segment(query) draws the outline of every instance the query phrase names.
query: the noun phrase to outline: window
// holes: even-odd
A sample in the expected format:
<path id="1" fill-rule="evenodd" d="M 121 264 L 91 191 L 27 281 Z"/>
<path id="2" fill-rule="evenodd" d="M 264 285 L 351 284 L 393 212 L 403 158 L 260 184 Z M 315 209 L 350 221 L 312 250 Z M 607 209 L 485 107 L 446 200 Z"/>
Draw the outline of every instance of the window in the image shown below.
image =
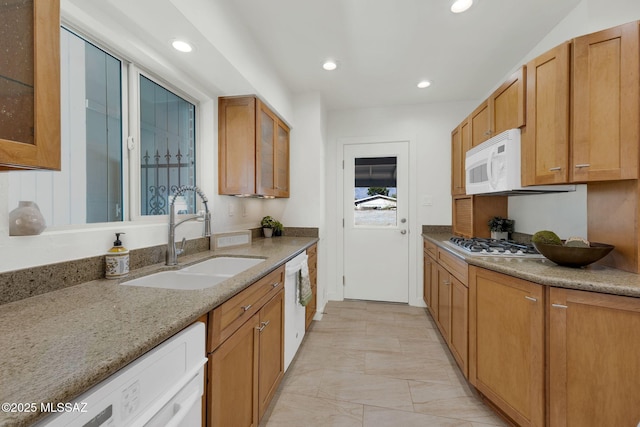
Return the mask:
<path id="1" fill-rule="evenodd" d="M 48 226 L 56 226 L 111 222 L 152 215 L 166 215 L 169 198 L 180 185 L 196 185 L 196 153 L 195 148 L 196 106 L 153 80 L 151 76 L 136 76 L 137 90 L 128 91 L 128 67 L 136 68 L 62 27 L 61 36 L 62 154 L 62 170 L 58 172 L 9 172 L 9 210 L 15 208 L 20 200 L 37 201 Z M 125 134 L 133 134 L 137 140 L 139 131 L 139 152 L 130 158 L 140 160 L 139 181 L 127 176 L 129 157 L 123 155 Z M 189 193 L 176 200 L 176 208 L 179 213 L 193 213 L 197 210 L 194 194 Z M 139 206 L 132 207 L 123 205 L 130 194 L 139 200 Z M 139 111 L 140 117 L 127 122 L 128 111 Z M 124 183 L 133 183 L 129 189 Z"/>
<path id="2" fill-rule="evenodd" d="M 195 106 L 147 78 L 140 76 L 140 100 L 141 182 L 141 215 L 166 215 L 169 201 L 168 197 L 181 185 L 195 185 Z M 177 198 L 175 202 L 177 213 L 195 213 L 195 196 L 192 191 Z"/>
<path id="3" fill-rule="evenodd" d="M 373 158 L 355 158 L 355 165 L 354 174 L 355 178 L 354 187 L 354 226 L 397 226 L 397 213 L 396 209 L 397 201 L 397 157 L 375 157 Z"/>

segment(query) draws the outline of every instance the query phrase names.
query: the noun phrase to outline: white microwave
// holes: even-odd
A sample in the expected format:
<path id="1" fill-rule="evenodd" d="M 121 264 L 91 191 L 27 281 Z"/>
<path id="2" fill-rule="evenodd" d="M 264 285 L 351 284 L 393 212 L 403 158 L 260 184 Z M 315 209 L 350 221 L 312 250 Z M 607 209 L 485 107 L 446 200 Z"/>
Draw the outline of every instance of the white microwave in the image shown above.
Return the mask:
<path id="1" fill-rule="evenodd" d="M 480 194 L 493 194 L 497 193 L 508 194 L 527 194 L 575 191 L 575 185 L 554 185 L 521 187 L 521 140 L 520 129 L 510 129 L 497 135 L 467 151 L 465 160 L 466 190 L 467 195 Z"/>

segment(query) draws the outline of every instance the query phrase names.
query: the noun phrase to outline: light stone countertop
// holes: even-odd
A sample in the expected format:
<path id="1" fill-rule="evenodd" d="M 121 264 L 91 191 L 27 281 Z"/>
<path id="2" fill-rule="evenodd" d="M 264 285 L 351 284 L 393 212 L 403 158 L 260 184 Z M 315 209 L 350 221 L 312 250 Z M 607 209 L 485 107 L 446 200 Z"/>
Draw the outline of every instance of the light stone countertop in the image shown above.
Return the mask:
<path id="1" fill-rule="evenodd" d="M 640 297 L 640 275 L 595 264 L 580 268 L 573 268 L 560 266 L 547 259 L 529 259 L 509 257 L 474 256 L 465 254 L 464 251 L 442 245 L 441 242 L 449 239 L 453 235 L 448 233 L 424 233 L 423 237 L 433 242 L 442 248 L 465 260 L 469 264 L 488 269 L 530 281 L 535 283 L 557 287 L 618 295 L 636 297 Z"/>
<path id="2" fill-rule="evenodd" d="M 265 257 L 265 261 L 209 289 L 201 290 L 173 290 L 120 285 L 118 280 L 97 280 L 51 292 L 0 306 L 0 403 L 9 402 L 21 403 L 34 402 L 39 407 L 41 402 L 68 402 L 184 328 L 255 281 L 315 243 L 319 239 L 308 237 L 280 237 L 271 239 L 257 239 L 248 247 L 207 251 L 179 258 L 180 265 L 184 266 L 215 256 L 229 255 L 234 256 Z M 9 413 L 1 411 L 0 426 L 28 426 L 43 416 L 38 413 Z M 168 268 L 160 264 L 135 270 L 127 280 Z"/>

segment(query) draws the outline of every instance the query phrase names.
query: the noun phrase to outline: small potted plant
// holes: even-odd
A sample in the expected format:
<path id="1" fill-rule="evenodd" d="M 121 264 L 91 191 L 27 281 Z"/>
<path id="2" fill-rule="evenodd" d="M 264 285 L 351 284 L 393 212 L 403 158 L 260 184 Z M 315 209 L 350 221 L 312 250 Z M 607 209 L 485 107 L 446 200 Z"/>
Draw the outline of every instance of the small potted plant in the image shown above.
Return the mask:
<path id="1" fill-rule="evenodd" d="M 284 228 L 282 223 L 276 220 L 274 224 L 273 231 L 273 235 L 276 236 L 282 236 L 283 231 L 283 227 Z"/>
<path id="2" fill-rule="evenodd" d="M 273 231 L 275 227 L 275 223 L 278 222 L 270 216 L 264 216 L 261 221 L 261 225 L 263 230 L 264 236 L 268 238 L 272 237 Z"/>
<path id="3" fill-rule="evenodd" d="M 488 221 L 488 225 L 490 229 L 491 233 L 491 238 L 499 240 L 508 240 L 509 236 L 514 230 L 514 220 L 504 218 L 497 216 Z"/>

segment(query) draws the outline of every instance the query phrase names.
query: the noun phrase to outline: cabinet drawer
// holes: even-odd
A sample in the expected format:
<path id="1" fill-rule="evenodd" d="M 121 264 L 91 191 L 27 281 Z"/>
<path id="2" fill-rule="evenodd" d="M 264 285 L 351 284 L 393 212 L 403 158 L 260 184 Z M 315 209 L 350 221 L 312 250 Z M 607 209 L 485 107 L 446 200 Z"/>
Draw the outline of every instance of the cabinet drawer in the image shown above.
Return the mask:
<path id="1" fill-rule="evenodd" d="M 255 313 L 271 298 L 280 290 L 284 288 L 284 267 L 280 267 L 242 291 L 213 310 L 210 315 L 210 322 L 211 348 L 208 350 L 211 351 L 224 341 Z"/>
<path id="2" fill-rule="evenodd" d="M 430 241 L 425 239 L 423 245 L 423 249 L 432 256 L 435 257 L 437 256 L 437 248 L 436 244 Z"/>
<path id="3" fill-rule="evenodd" d="M 446 268 L 449 272 L 451 274 L 459 280 L 461 281 L 464 286 L 468 287 L 468 264 L 463 260 L 451 254 L 444 249 L 438 248 L 437 253 L 437 260 L 439 264 Z"/>

